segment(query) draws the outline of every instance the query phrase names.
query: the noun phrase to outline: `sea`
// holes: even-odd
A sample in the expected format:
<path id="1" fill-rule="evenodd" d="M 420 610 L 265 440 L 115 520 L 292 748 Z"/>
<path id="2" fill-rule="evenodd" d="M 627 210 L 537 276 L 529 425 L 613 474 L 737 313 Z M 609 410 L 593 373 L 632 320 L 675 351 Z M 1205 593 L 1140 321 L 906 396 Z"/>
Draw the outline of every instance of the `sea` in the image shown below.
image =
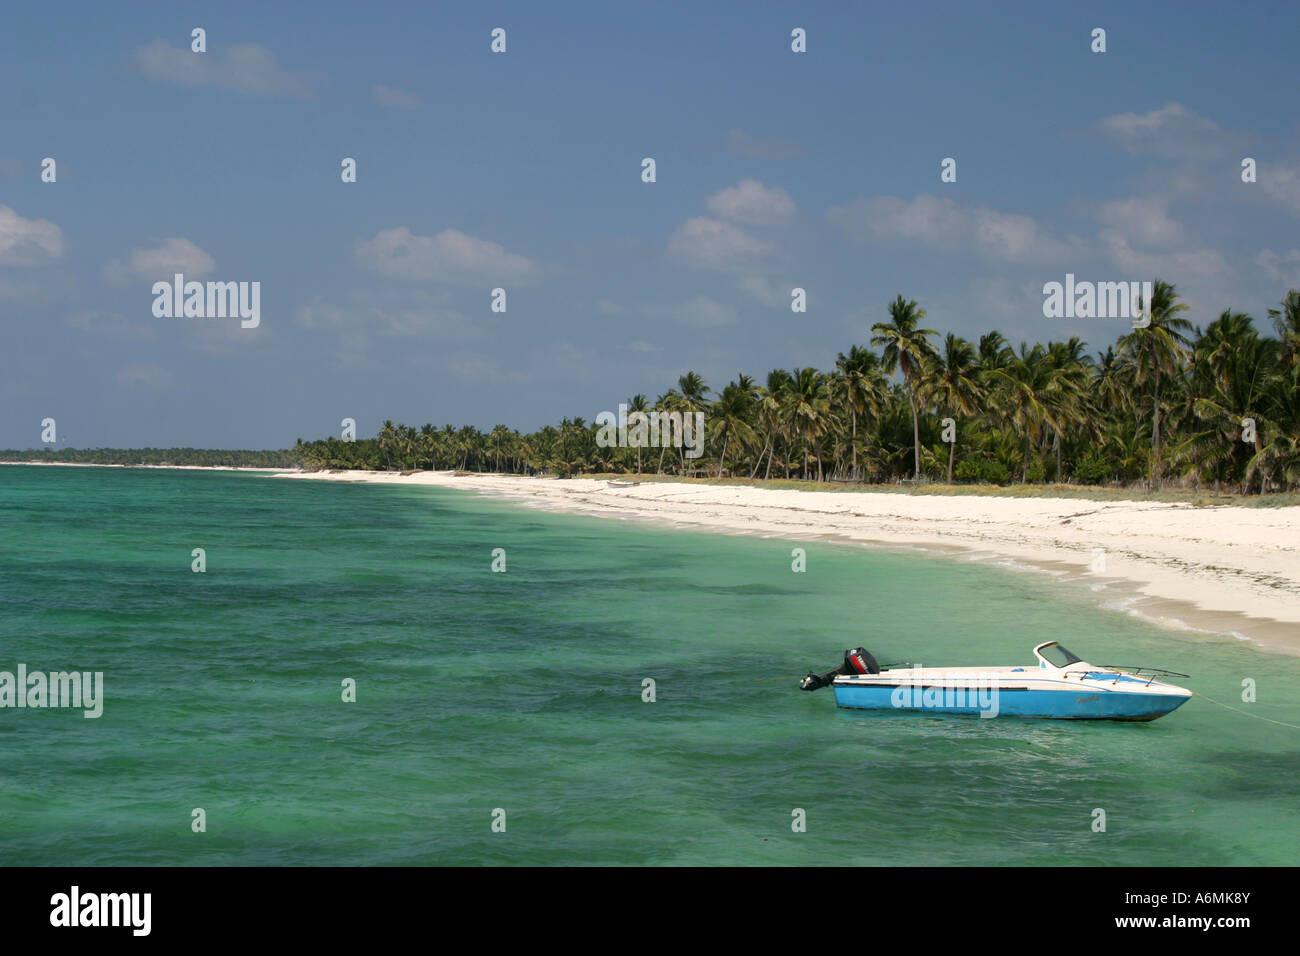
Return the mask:
<path id="1" fill-rule="evenodd" d="M 0 707 L 0 857 L 7 865 L 904 865 L 1233 866 L 1294 865 L 1300 857 L 1300 661 L 1230 636 L 1164 628 L 1116 610 L 1085 584 L 961 557 L 695 531 L 646 522 L 551 513 L 454 489 L 287 480 L 251 473 L 0 465 L 0 671 L 102 673 L 98 717 L 79 707 Z M 800 692 L 799 676 L 839 665 L 846 648 L 863 645 L 880 661 L 940 666 L 1032 664 L 1032 646 L 1054 638 L 1093 663 L 1167 667 L 1198 695 L 1174 713 L 1146 724 L 837 711 L 830 691 Z"/>

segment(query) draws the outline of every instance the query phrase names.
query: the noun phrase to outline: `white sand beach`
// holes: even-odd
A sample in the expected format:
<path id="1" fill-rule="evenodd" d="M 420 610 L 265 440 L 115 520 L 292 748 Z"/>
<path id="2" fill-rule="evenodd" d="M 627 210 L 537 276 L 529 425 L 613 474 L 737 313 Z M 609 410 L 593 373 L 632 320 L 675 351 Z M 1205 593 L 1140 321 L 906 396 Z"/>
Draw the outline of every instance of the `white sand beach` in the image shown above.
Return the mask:
<path id="1" fill-rule="evenodd" d="M 780 538 L 833 538 L 867 545 L 946 552 L 949 557 L 997 561 L 1078 578 L 1102 592 L 1102 599 L 1162 625 L 1228 635 L 1279 652 L 1300 655 L 1300 507 L 1255 508 L 1146 501 L 910 494 L 890 492 L 822 492 L 676 482 L 646 482 L 630 487 L 611 487 L 606 480 L 536 478 L 427 472 L 409 474 L 352 471 L 284 473 L 275 477 L 456 488 L 515 500 L 540 508 Z M 1104 571 L 1094 569 L 1099 551 L 1104 555 Z"/>

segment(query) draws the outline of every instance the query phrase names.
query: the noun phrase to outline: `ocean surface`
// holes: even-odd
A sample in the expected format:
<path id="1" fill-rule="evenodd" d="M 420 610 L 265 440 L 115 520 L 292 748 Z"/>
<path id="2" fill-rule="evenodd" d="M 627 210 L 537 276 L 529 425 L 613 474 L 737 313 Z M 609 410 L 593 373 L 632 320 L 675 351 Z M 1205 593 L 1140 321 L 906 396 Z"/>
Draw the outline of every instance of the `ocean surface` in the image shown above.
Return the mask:
<path id="1" fill-rule="evenodd" d="M 1300 681 L 1300 659 L 1269 654 L 1229 637 L 1165 630 L 1109 608 L 1088 587 L 968 560 L 677 530 L 645 523 L 551 514 L 452 490 L 281 480 L 243 473 L 0 466 L 0 671 L 103 671 L 103 716 L 87 720 L 80 709 L 0 709 L 0 853 L 8 865 L 847 864 L 882 865 L 1290 865 L 1300 860 L 1300 729 Z M 1054 637 L 1093 663 L 1148 664 L 1183 672 L 1197 696 L 1173 714 L 1146 724 L 875 714 L 836 710 L 830 691 L 799 692 L 798 676 L 838 665 L 844 649 L 862 643 L 880 660 L 942 666 L 1032 663 L 1032 645 Z M 807 549 L 807 572 L 792 572 L 792 547 Z M 1257 702 L 1241 702 L 1245 678 L 1255 681 Z M 193 572 L 193 548 L 205 549 L 206 571 Z M 344 679 L 356 681 L 356 702 L 342 701 Z M 194 809 L 203 808 L 207 832 L 193 832 Z M 491 571 L 496 548 L 505 549 L 505 572 Z M 655 701 L 643 701 L 643 679 L 654 680 Z"/>

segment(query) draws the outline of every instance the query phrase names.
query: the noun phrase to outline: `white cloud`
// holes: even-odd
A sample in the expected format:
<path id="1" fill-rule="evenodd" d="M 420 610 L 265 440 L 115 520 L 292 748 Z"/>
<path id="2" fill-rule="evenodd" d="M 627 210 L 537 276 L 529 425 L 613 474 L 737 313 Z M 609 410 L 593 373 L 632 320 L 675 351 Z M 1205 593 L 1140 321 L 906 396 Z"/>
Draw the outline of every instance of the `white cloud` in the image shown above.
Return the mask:
<path id="1" fill-rule="evenodd" d="M 1256 261 L 1262 270 L 1273 279 L 1281 281 L 1289 288 L 1300 288 L 1300 249 L 1292 249 L 1285 253 L 1279 254 L 1267 248 L 1259 254 Z"/>
<path id="2" fill-rule="evenodd" d="M 973 211 L 975 243 L 984 254 L 993 258 L 1013 262 L 1047 262 L 1058 261 L 1070 254 L 1070 246 L 1044 234 L 1036 220 L 1029 216 L 1002 212 L 980 206 Z"/>
<path id="3" fill-rule="evenodd" d="M 373 332 L 382 335 L 408 336 L 435 333 L 442 339 L 467 339 L 474 335 L 473 323 L 460 311 L 413 299 L 405 302 L 380 301 L 360 294 L 352 294 L 352 304 L 342 306 L 316 299 L 300 307 L 295 314 L 296 321 L 302 327 L 317 330 L 345 330 L 358 335 Z"/>
<path id="4" fill-rule="evenodd" d="M 709 211 L 718 217 L 753 226 L 769 226 L 785 224 L 793 219 L 796 211 L 795 203 L 784 189 L 766 187 L 759 181 L 752 179 L 744 179 L 737 186 L 725 188 L 709 198 L 706 204 Z"/>
<path id="5" fill-rule="evenodd" d="M 540 274 L 538 266 L 527 258 L 508 252 L 496 243 L 472 237 L 453 229 L 446 229 L 432 237 L 415 235 L 405 226 L 381 231 L 373 239 L 356 242 L 356 260 L 363 267 L 385 277 L 471 284 L 489 283 L 493 286 L 532 280 Z"/>
<path id="6" fill-rule="evenodd" d="M 1181 225 L 1169 216 L 1163 199 L 1148 197 L 1133 197 L 1104 203 L 1098 213 L 1099 220 L 1113 232 L 1144 245 L 1166 247 L 1178 245 L 1185 240 L 1184 231 Z"/>
<path id="7" fill-rule="evenodd" d="M 844 206 L 832 208 L 828 214 L 829 219 L 860 240 L 890 238 L 902 238 L 936 244 L 948 242 L 968 228 L 967 217 L 954 200 L 923 194 L 908 202 L 896 197 L 884 196 L 857 199 Z"/>
<path id="8" fill-rule="evenodd" d="M 413 93 L 379 84 L 374 84 L 371 88 L 372 99 L 380 106 L 398 109 L 413 109 L 422 105 L 419 97 Z"/>
<path id="9" fill-rule="evenodd" d="M 757 301 L 766 306 L 773 307 L 789 306 L 790 302 L 790 289 L 780 289 L 764 275 L 755 274 L 742 277 L 738 282 L 740 289 Z"/>
<path id="10" fill-rule="evenodd" d="M 701 328 L 715 328 L 737 324 L 740 318 L 738 311 L 735 307 L 722 303 L 705 296 L 697 296 L 689 300 L 667 307 L 648 307 L 644 310 L 647 316 L 653 319 L 667 319 L 685 325 Z"/>
<path id="11" fill-rule="evenodd" d="M 155 326 L 140 322 L 133 322 L 120 313 L 107 313 L 99 311 L 89 310 L 75 313 L 68 318 L 67 323 L 70 327 L 96 335 L 120 339 L 151 340 L 157 337 Z"/>
<path id="12" fill-rule="evenodd" d="M 415 335 L 435 332 L 441 338 L 469 338 L 472 334 L 472 324 L 464 314 L 454 310 L 430 308 L 393 308 L 374 305 L 364 317 L 383 335 Z"/>
<path id="13" fill-rule="evenodd" d="M 674 233 L 668 243 L 668 254 L 694 267 L 726 270 L 745 267 L 770 253 L 771 247 L 738 227 L 720 220 L 704 217 L 694 217 L 683 223 Z"/>
<path id="14" fill-rule="evenodd" d="M 1214 122 L 1193 113 L 1180 103 L 1171 102 L 1162 107 L 1143 114 L 1125 113 L 1104 117 L 1098 124 L 1102 132 L 1128 152 L 1135 154 L 1145 154 L 1174 159 L 1205 158 L 1222 155 L 1231 143 L 1231 136 Z"/>
<path id="15" fill-rule="evenodd" d="M 252 93 L 303 96 L 311 95 L 311 86 L 305 76 L 282 69 L 271 51 L 255 43 L 237 44 L 204 53 L 196 53 L 187 48 L 174 48 L 163 39 L 157 39 L 135 50 L 132 59 L 135 70 L 148 78 L 181 85 L 222 87 Z"/>
<path id="16" fill-rule="evenodd" d="M 302 327 L 315 330 L 341 328 L 346 324 L 349 315 L 355 315 L 355 311 L 347 310 L 316 298 L 310 303 L 300 306 L 295 313 L 295 318 L 298 324 Z"/>
<path id="17" fill-rule="evenodd" d="M 242 328 L 240 322 L 227 320 L 210 321 L 200 320 L 183 320 L 179 328 L 185 336 L 188 347 L 194 351 L 213 356 L 231 356 L 256 350 L 263 351 L 271 344 L 275 337 L 275 321 L 264 314 L 258 327 L 248 329 Z"/>
<path id="18" fill-rule="evenodd" d="M 7 206 L 0 205 L 0 266 L 30 267 L 47 265 L 62 258 L 65 251 L 64 237 L 58 226 L 45 219 L 26 220 Z"/>
<path id="19" fill-rule="evenodd" d="M 1292 166 L 1281 166 L 1270 164 L 1260 164 L 1257 174 L 1258 183 L 1268 196 L 1284 207 L 1293 214 L 1300 215 L 1300 167 Z"/>
<path id="20" fill-rule="evenodd" d="M 171 281 L 176 272 L 184 274 L 187 281 L 203 279 L 215 271 L 215 262 L 211 256 L 191 241 L 180 236 L 161 240 L 154 247 L 132 249 L 124 263 L 116 259 L 110 260 L 102 267 L 101 274 L 105 281 L 115 285 L 124 285 L 132 278 L 153 282 L 158 281 Z"/>
<path id="21" fill-rule="evenodd" d="M 142 364 L 122 366 L 114 376 L 116 382 L 121 386 L 133 388 L 157 389 L 170 388 L 174 383 L 174 376 L 170 371 L 154 365 Z"/>
<path id="22" fill-rule="evenodd" d="M 50 294 L 53 290 L 50 283 L 32 278 L 30 273 L 14 280 L 0 275 L 0 301 L 4 301 L 28 304 L 36 304 L 49 301 Z"/>
<path id="23" fill-rule="evenodd" d="M 959 317 L 971 313 L 1002 323 L 1024 320 L 1027 316 L 1036 321 L 1042 318 L 1043 295 L 1041 282 L 1017 282 L 1001 276 L 975 278 L 971 281 L 967 291 L 954 305 L 954 315 Z M 971 341 L 978 343 L 977 334 Z"/>
<path id="24" fill-rule="evenodd" d="M 469 353 L 454 353 L 446 356 L 446 360 L 440 366 L 442 374 L 473 383 L 481 387 L 485 382 L 496 386 L 517 384 L 524 377 L 517 371 L 503 369 L 499 361 L 494 357 L 477 355 Z"/>
<path id="25" fill-rule="evenodd" d="M 1157 252 L 1145 251 L 1133 248 L 1127 237 L 1112 231 L 1102 231 L 1101 238 L 1111 262 L 1127 276 L 1142 280 L 1156 277 L 1168 279 L 1184 276 L 1192 277 L 1199 282 L 1228 275 L 1229 268 L 1223 255 L 1215 250 L 1209 249 Z"/>
<path id="26" fill-rule="evenodd" d="M 1033 217 L 999 211 L 983 205 L 963 206 L 952 199 L 923 194 L 910 201 L 890 196 L 860 198 L 844 206 L 830 208 L 827 218 L 861 241 L 899 238 L 940 246 L 968 245 L 987 257 L 1007 261 L 1027 263 L 1057 262 L 1077 252 L 1077 242 L 1059 240 L 1047 235 Z"/>

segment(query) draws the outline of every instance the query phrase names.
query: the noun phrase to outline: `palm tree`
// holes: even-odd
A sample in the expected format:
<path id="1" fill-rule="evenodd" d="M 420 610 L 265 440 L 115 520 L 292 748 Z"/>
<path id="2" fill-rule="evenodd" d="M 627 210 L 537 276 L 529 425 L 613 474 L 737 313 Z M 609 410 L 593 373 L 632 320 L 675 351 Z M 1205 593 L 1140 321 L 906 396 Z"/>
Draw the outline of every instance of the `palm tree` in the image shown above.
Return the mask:
<path id="1" fill-rule="evenodd" d="M 981 374 L 991 372 L 999 368 L 1004 368 L 1015 355 L 1005 337 L 999 332 L 995 330 L 981 336 L 978 343 L 979 361 L 979 370 Z"/>
<path id="2" fill-rule="evenodd" d="M 1280 303 L 1281 307 L 1277 309 L 1269 308 L 1268 313 L 1273 320 L 1284 350 L 1293 362 L 1300 351 L 1300 290 L 1291 289 Z"/>
<path id="3" fill-rule="evenodd" d="M 717 477 L 721 478 L 729 441 L 734 437 L 742 448 L 756 442 L 757 436 L 748 421 L 753 401 L 752 394 L 752 381 L 742 374 L 741 381 L 734 381 L 726 386 L 712 406 L 708 422 L 708 429 L 712 434 L 712 441 L 721 448 L 718 460 Z"/>
<path id="4" fill-rule="evenodd" d="M 1053 448 L 1056 466 L 1055 481 L 1063 480 L 1063 428 L 1086 424 L 1088 417 L 1088 387 L 1091 377 L 1090 368 L 1091 360 L 1085 353 L 1085 344 L 1077 337 L 1072 337 L 1066 342 L 1050 342 L 1045 357 L 1051 378 L 1048 396 L 1053 414 Z"/>
<path id="5" fill-rule="evenodd" d="M 629 398 L 626 404 L 629 416 L 634 412 L 638 412 L 643 414 L 648 413 L 649 409 L 647 397 L 643 394 L 639 393 Z M 636 450 L 636 473 L 641 475 L 642 447 L 639 443 Z"/>
<path id="6" fill-rule="evenodd" d="M 764 476 L 765 481 L 770 475 L 772 459 L 775 453 L 775 442 L 779 435 L 786 417 L 784 409 L 792 382 L 790 374 L 784 370 L 776 369 L 769 372 L 765 386 L 761 391 L 759 399 L 758 418 L 759 423 L 766 435 L 765 445 L 749 477 L 754 478 L 762 462 L 765 453 L 767 456 L 767 464 Z"/>
<path id="7" fill-rule="evenodd" d="M 1173 458 L 1180 463 L 1187 463 L 1197 480 L 1213 477 L 1217 489 L 1223 480 L 1237 480 L 1244 476 L 1246 464 L 1263 446 L 1259 434 L 1263 428 L 1262 413 L 1276 352 L 1277 342 L 1260 338 L 1249 315 L 1225 310 L 1203 333 L 1198 329 L 1191 351 L 1191 367 L 1189 373 L 1189 403 L 1192 416 L 1204 426 L 1193 430 L 1175 450 Z M 1257 419 L 1256 439 L 1247 454 L 1242 422 L 1247 417 Z"/>
<path id="8" fill-rule="evenodd" d="M 662 415 L 676 411 L 680 412 L 682 405 L 682 396 L 677 390 L 672 389 L 659 396 L 655 402 L 655 412 Z M 668 446 L 665 440 L 666 436 L 664 431 L 663 422 L 666 419 L 660 418 L 660 454 L 657 469 L 657 474 L 663 474 L 663 460 Z"/>
<path id="9" fill-rule="evenodd" d="M 946 336 L 941 350 L 927 359 L 922 382 L 921 400 L 926 404 L 933 403 L 956 419 L 957 415 L 971 415 L 984 395 L 979 379 L 979 365 L 975 349 L 970 342 L 950 332 Z M 950 446 L 947 474 L 947 483 L 952 484 L 956 442 L 955 437 Z"/>
<path id="10" fill-rule="evenodd" d="M 810 449 L 825 431 L 829 423 L 829 390 L 825 376 L 815 368 L 808 367 L 799 369 L 794 373 L 789 402 L 786 407 L 786 415 L 791 434 L 798 434 L 802 438 L 804 462 L 803 477 L 808 481 Z M 822 460 L 818 455 L 818 481 L 822 480 Z"/>
<path id="11" fill-rule="evenodd" d="M 1281 349 L 1282 357 L 1291 356 L 1290 362 L 1279 362 L 1273 378 L 1273 386 L 1269 391 L 1269 415 L 1263 426 L 1261 439 L 1257 444 L 1258 450 L 1246 465 L 1245 483 L 1249 484 L 1255 474 L 1260 474 L 1261 493 L 1269 477 L 1282 487 L 1289 488 L 1300 484 L 1300 361 L 1294 361 L 1295 352 Z"/>
<path id="12" fill-rule="evenodd" d="M 693 371 L 688 371 L 677 380 L 680 398 L 678 408 L 682 415 L 684 431 L 687 418 L 693 423 L 697 413 L 707 412 L 710 403 L 707 397 L 709 390 L 702 376 Z M 679 450 L 683 474 L 686 470 L 685 443 L 684 440 Z"/>
<path id="13" fill-rule="evenodd" d="M 1057 479 L 1063 480 L 1070 465 L 1079 479 L 1159 482 L 1172 465 L 1181 481 L 1227 483 L 1240 493 L 1300 489 L 1300 290 L 1290 290 L 1270 315 L 1277 338 L 1257 330 L 1248 315 L 1228 309 L 1193 338 L 1174 286 L 1156 279 L 1147 309 L 1151 322 L 1089 358 L 1080 339 L 1011 348 L 996 330 L 979 337 L 977 347 L 950 333 L 933 348 L 919 307 L 899 296 L 889 307 L 889 320 L 871 326 L 873 347 L 855 346 L 840 354 L 830 374 L 810 368 L 772 371 L 761 388 L 742 373 L 715 397 L 697 373 L 687 372 L 653 404 L 654 410 L 692 417 L 707 410 L 706 435 L 718 452 L 716 473 L 760 477 L 801 475 L 809 479 L 943 475 L 940 445 L 929 446 L 931 413 L 961 417 L 963 461 L 957 463 L 955 442 L 948 447 L 947 478 L 1004 481 L 1016 472 L 1021 482 L 1047 477 L 1053 457 Z M 500 424 L 486 435 L 473 427 L 414 428 L 385 420 L 375 437 L 345 443 L 334 437 L 296 444 L 285 452 L 156 449 L 38 452 L 41 457 L 122 463 L 280 464 L 275 455 L 314 469 L 454 468 L 571 475 L 593 470 L 643 471 L 642 451 L 598 449 L 595 426 L 576 418 L 523 435 Z M 670 473 L 713 472 L 714 458 L 687 461 L 684 448 Z M 633 412 L 649 410 L 644 394 L 627 400 Z M 669 442 L 662 442 L 657 472 L 664 473 Z"/>
<path id="14" fill-rule="evenodd" d="M 503 443 L 508 443 L 510 436 L 510 431 L 507 426 L 503 424 L 499 424 L 493 428 L 489 436 L 493 443 L 495 456 L 494 471 L 500 472 L 500 462 Z"/>
<path id="15" fill-rule="evenodd" d="M 379 445 L 385 457 L 385 470 L 391 470 L 391 455 L 397 440 L 397 427 L 392 420 L 384 420 L 379 433 Z"/>
<path id="16" fill-rule="evenodd" d="M 1047 401 L 1049 391 L 1053 387 L 1051 371 L 1045 359 L 1046 352 L 1043 346 L 1035 344 L 1032 349 L 1022 342 L 1019 352 L 1005 367 L 994 371 L 990 378 L 998 384 L 994 396 L 995 405 L 1006 419 L 1024 438 L 1021 482 L 1027 482 L 1033 440 L 1041 435 L 1043 426 L 1053 422 Z"/>
<path id="17" fill-rule="evenodd" d="M 918 328 L 918 323 L 925 318 L 925 311 L 918 308 L 916 301 L 905 301 L 900 294 L 889 307 L 890 322 L 873 324 L 872 345 L 883 347 L 883 367 L 888 374 L 893 374 L 896 369 L 901 369 L 913 418 L 915 479 L 919 480 L 921 471 L 919 420 L 916 396 L 917 380 L 925 358 L 934 353 L 927 337 L 936 334 L 933 330 Z"/>
<path id="18" fill-rule="evenodd" d="M 419 434 L 419 459 L 427 470 L 432 470 L 435 464 L 436 444 L 436 432 L 434 427 L 431 423 L 427 423 L 421 427 Z"/>
<path id="19" fill-rule="evenodd" d="M 887 387 L 878 354 L 868 349 L 853 345 L 847 356 L 841 352 L 837 357 L 836 369 L 838 374 L 832 379 L 832 395 L 837 405 L 848 410 L 850 417 L 850 430 L 849 445 L 851 462 L 849 478 L 856 481 L 859 477 L 857 457 L 858 443 L 858 420 L 861 415 L 879 416 L 881 406 L 886 399 Z"/>
<path id="20" fill-rule="evenodd" d="M 414 470 L 416 465 L 415 457 L 418 435 L 413 426 L 399 426 L 399 446 L 402 452 L 402 463 L 405 469 Z"/>
<path id="21" fill-rule="evenodd" d="M 1113 414 L 1131 411 L 1132 406 L 1131 365 L 1111 345 L 1100 354 L 1092 366 L 1093 377 L 1090 387 L 1092 398 L 1092 407 L 1097 410 L 1107 409 Z"/>
<path id="22" fill-rule="evenodd" d="M 1189 341 L 1185 333 L 1191 329 L 1191 323 L 1180 315 L 1188 310 L 1188 306 L 1181 302 L 1172 284 L 1156 279 L 1153 285 L 1149 310 L 1149 326 L 1134 329 L 1119 340 L 1119 347 L 1133 363 L 1136 385 L 1140 388 L 1150 384 L 1152 391 L 1152 440 L 1151 481 L 1157 484 L 1160 476 L 1161 412 L 1160 382 L 1175 375 L 1186 359 Z"/>

